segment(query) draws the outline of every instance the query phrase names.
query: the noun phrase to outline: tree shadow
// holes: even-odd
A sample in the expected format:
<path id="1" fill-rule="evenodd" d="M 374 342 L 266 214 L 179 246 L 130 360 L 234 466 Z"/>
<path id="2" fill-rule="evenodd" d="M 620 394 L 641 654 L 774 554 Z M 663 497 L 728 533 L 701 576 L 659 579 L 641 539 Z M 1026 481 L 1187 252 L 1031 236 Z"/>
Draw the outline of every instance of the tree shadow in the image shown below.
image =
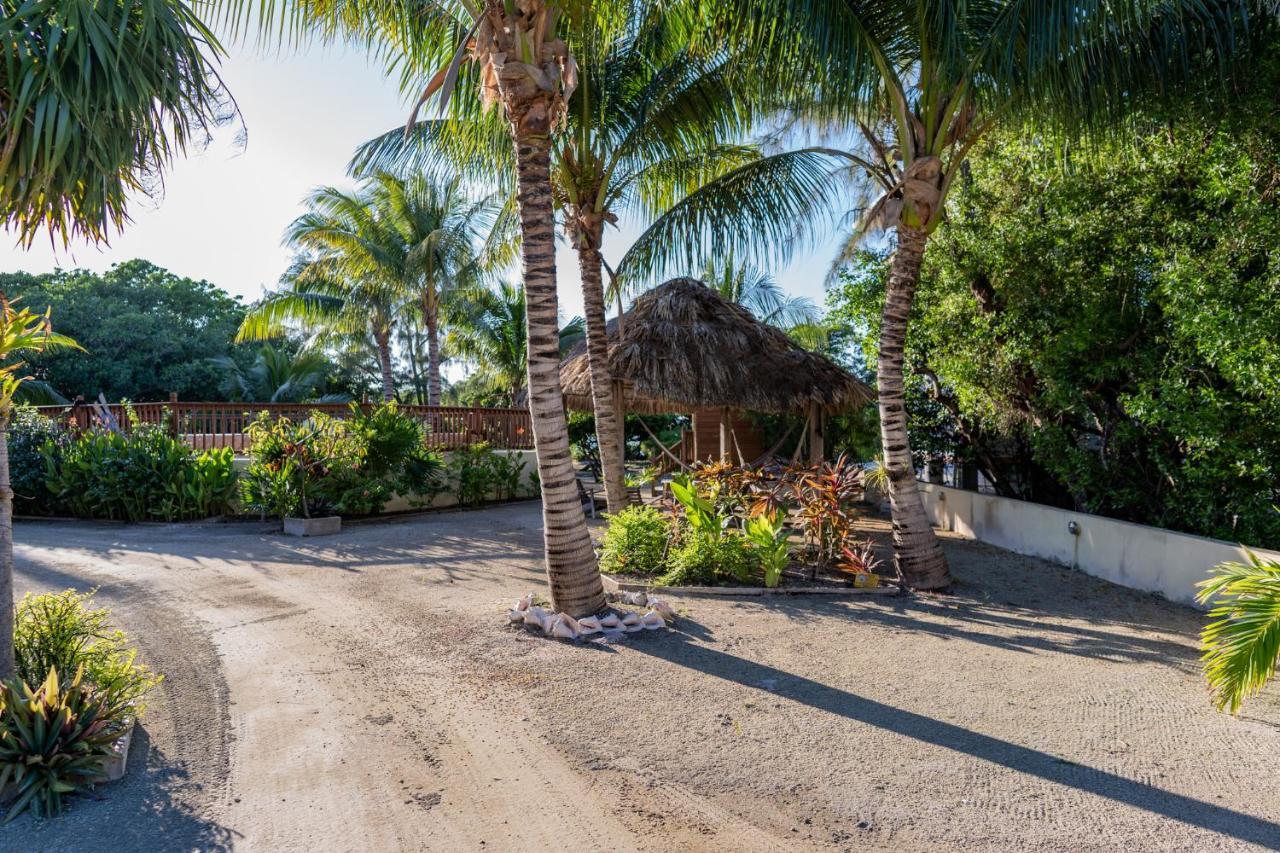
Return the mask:
<path id="1" fill-rule="evenodd" d="M 1179 794 L 1073 761 L 863 697 L 798 675 L 687 641 L 677 633 L 660 643 L 635 643 L 632 650 L 767 694 L 784 697 L 816 709 L 924 743 L 962 753 L 1005 768 L 1117 802 L 1159 816 L 1272 849 L 1280 849 L 1280 824 L 1235 810 Z"/>

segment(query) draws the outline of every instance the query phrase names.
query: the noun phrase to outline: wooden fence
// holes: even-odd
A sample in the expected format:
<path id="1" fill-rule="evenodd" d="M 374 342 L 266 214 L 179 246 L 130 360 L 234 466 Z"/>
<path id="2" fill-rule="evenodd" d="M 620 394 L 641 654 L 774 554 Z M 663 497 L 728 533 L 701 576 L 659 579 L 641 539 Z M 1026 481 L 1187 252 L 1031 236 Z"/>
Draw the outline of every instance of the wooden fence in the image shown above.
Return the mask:
<path id="1" fill-rule="evenodd" d="M 350 416 L 351 404 L 181 402 L 172 400 L 166 403 L 110 404 L 105 408 L 121 429 L 128 430 L 134 422 L 165 427 L 173 436 L 185 438 L 196 450 L 230 447 L 237 453 L 248 452 L 247 426 L 262 412 L 295 420 L 305 419 L 311 412 L 322 412 L 337 417 Z M 524 409 L 514 409 L 401 405 L 400 411 L 421 421 L 427 429 L 430 443 L 441 449 L 454 449 L 485 441 L 496 449 L 529 449 L 534 446 L 529 412 Z M 102 424 L 98 406 L 78 402 L 71 406 L 38 406 L 40 413 L 69 424 L 72 429 L 89 429 Z M 374 404 L 361 404 L 366 411 Z"/>

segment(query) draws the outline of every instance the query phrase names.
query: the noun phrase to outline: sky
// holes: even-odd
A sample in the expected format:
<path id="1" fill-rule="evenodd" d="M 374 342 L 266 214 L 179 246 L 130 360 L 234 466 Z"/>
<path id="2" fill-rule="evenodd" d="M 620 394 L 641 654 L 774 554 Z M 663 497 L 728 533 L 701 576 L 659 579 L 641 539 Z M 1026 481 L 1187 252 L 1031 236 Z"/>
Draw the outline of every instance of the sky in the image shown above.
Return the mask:
<path id="1" fill-rule="evenodd" d="M 180 275 L 207 281 L 250 302 L 274 285 L 291 257 L 279 241 L 287 224 L 302 211 L 301 200 L 315 187 L 328 184 L 351 187 L 345 172 L 350 157 L 359 143 L 404 123 L 410 110 L 396 83 L 355 48 L 314 46 L 280 54 L 247 47 L 232 48 L 220 71 L 240 110 L 248 138 L 237 142 L 238 127 L 220 128 L 210 146 L 175 162 L 166 173 L 162 197 L 137 199 L 130 207 L 131 223 L 105 247 L 74 243 L 68 250 L 40 239 L 29 249 L 14 245 L 11 236 L 0 232 L 0 271 L 38 273 L 78 267 L 98 271 L 133 258 L 145 258 Z M 833 248 L 824 246 L 773 272 L 790 293 L 822 301 L 822 283 Z M 574 253 L 562 246 L 558 253 L 562 317 L 581 314 L 580 285 Z M 642 225 L 623 221 L 619 230 L 605 234 L 605 256 L 612 261 L 619 259 Z"/>

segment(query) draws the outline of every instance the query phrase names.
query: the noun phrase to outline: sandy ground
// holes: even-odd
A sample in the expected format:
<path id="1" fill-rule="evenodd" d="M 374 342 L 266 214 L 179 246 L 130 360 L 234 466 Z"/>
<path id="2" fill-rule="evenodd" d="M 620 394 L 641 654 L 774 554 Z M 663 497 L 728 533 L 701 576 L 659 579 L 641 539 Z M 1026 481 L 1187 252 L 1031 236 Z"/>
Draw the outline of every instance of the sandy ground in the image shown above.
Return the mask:
<path id="1" fill-rule="evenodd" d="M 992 548 L 949 538 L 945 544 L 959 583 L 951 596 L 844 600 L 684 599 L 681 631 L 651 632 L 605 648 L 554 643 L 502 627 L 502 607 L 523 592 L 540 589 L 538 506 L 527 503 L 351 527 L 338 537 L 296 541 L 252 525 L 164 526 L 20 523 L 16 531 L 20 591 L 95 587 L 166 679 L 134 744 L 129 775 L 44 824 L 25 816 L 0 830 L 0 850 L 165 850 L 327 851 L 612 849 L 617 850 L 933 850 L 1192 851 L 1280 849 L 1280 694 L 1273 688 L 1235 719 L 1212 711 L 1197 671 L 1194 639 L 1201 616 L 1186 608 Z"/>

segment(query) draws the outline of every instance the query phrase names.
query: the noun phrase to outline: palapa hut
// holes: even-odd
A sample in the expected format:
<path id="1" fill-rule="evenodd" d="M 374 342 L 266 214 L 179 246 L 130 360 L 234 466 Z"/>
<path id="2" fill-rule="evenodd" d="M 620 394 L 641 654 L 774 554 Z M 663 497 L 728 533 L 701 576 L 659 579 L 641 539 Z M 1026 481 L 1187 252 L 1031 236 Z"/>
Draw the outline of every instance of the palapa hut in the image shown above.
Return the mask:
<path id="1" fill-rule="evenodd" d="M 693 445 L 663 451 L 679 464 L 719 457 L 748 464 L 773 454 L 788 436 L 784 436 L 772 450 L 764 451 L 761 435 L 742 412 L 793 413 L 806 417 L 806 436 L 810 459 L 820 459 L 824 451 L 824 426 L 827 415 L 860 407 L 874 398 L 873 390 L 826 357 L 800 348 L 783 331 L 763 323 L 744 308 L 692 278 L 675 278 L 643 294 L 621 318 L 608 322 L 610 369 L 615 381 L 615 397 L 624 411 L 645 414 L 693 414 L 693 433 L 682 440 Z M 567 409 L 593 410 L 586 344 L 580 341 L 563 362 L 560 376 Z"/>

